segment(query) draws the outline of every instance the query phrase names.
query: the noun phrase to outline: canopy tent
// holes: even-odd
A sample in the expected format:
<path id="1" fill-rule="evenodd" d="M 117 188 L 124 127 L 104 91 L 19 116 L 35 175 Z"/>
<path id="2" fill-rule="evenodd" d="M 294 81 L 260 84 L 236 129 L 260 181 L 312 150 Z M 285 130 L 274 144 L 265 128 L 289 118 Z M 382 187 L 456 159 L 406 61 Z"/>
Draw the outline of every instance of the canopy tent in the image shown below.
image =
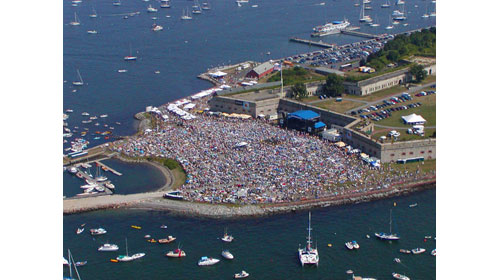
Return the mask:
<path id="1" fill-rule="evenodd" d="M 402 116 L 402 118 L 406 125 L 407 124 L 422 124 L 426 122 L 426 120 L 421 116 L 414 113 L 413 114 L 406 116 Z"/>
<path id="2" fill-rule="evenodd" d="M 240 142 L 238 143 L 234 146 L 239 148 L 240 147 L 244 147 L 248 145 L 248 143 L 246 142 Z"/>
<path id="3" fill-rule="evenodd" d="M 338 142 L 334 144 L 336 145 L 336 146 L 341 148 L 347 145 L 343 142 L 341 141 Z"/>
<path id="4" fill-rule="evenodd" d="M 223 77 L 227 75 L 227 73 L 220 71 L 216 71 L 218 72 L 210 73 L 209 74 L 209 75 L 215 78 L 218 78 Z"/>
<path id="5" fill-rule="evenodd" d="M 187 109 L 187 110 L 191 109 L 195 107 L 195 104 L 194 103 L 190 103 L 186 105 L 182 108 L 185 110 Z"/>
<path id="6" fill-rule="evenodd" d="M 321 128 L 326 126 L 326 124 L 320 121 L 318 122 L 317 122 L 314 124 L 314 128 Z"/>

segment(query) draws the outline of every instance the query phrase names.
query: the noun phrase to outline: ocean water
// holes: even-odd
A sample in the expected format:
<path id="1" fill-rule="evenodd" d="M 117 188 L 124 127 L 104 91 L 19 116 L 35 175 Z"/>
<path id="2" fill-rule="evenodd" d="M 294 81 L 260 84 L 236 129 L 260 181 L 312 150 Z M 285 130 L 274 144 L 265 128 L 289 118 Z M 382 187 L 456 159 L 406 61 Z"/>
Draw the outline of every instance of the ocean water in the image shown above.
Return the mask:
<path id="1" fill-rule="evenodd" d="M 437 247 L 434 238 L 424 241 L 424 236 L 436 236 L 436 190 L 432 189 L 406 196 L 354 205 L 324 208 L 312 210 L 312 238 L 319 251 L 320 262 L 318 267 L 301 267 L 297 254 L 299 244 L 305 245 L 307 233 L 308 211 L 258 218 L 232 219 L 218 220 L 177 216 L 167 212 L 138 210 L 111 210 L 64 216 L 64 256 L 69 248 L 76 261 L 88 260 L 88 265 L 78 268 L 82 279 L 208 279 L 230 279 L 232 275 L 244 269 L 249 272 L 252 279 L 350 279 L 345 270 L 352 269 L 356 275 L 381 279 L 392 279 L 391 272 L 404 273 L 412 279 L 436 279 L 436 257 L 430 256 L 430 251 Z M 393 209 L 394 224 L 402 239 L 391 243 L 376 239 L 372 233 L 379 231 L 389 231 L 389 209 Z M 125 253 L 125 237 L 128 242 L 129 254 L 144 252 L 146 257 L 129 263 L 113 263 L 109 260 Z M 148 243 L 143 237 L 148 233 L 154 238 L 161 238 L 172 235 L 178 238 L 171 244 Z M 222 262 L 210 267 L 197 267 L 197 260 L 203 256 L 219 258 Z M 163 255 L 179 246 L 186 252 L 187 256 L 181 259 L 170 259 Z M 118 252 L 98 252 L 96 248 L 108 241 L 121 247 Z M 427 252 L 419 255 L 407 255 L 398 252 L 400 248 L 410 249 L 418 247 L 426 248 Z M 88 229 L 103 226 L 109 233 L 98 237 L 91 237 Z M 359 251 L 350 251 L 345 248 L 344 243 L 355 239 L 360 245 Z M 223 243 L 220 239 L 225 229 L 236 238 L 232 243 Z M 228 249 L 235 255 L 235 260 L 224 260 L 220 254 L 223 249 Z M 76 235 L 75 230 L 82 222 L 87 224 L 84 234 Z M 397 264 L 392 260 L 397 256 L 403 263 Z M 142 226 L 141 230 L 132 229 L 131 225 Z M 412 203 L 418 203 L 418 207 L 408 208 Z M 161 224 L 168 225 L 167 229 L 160 229 Z M 68 269 L 64 268 L 64 275 L 68 275 Z M 367 234 L 372 235 L 370 239 L 365 238 Z"/>
<path id="2" fill-rule="evenodd" d="M 275 0 L 271 1 L 255 0 L 238 8 L 234 0 L 210 0 L 212 9 L 200 15 L 194 15 L 191 21 L 181 21 L 182 10 L 192 6 L 194 2 L 189 0 L 173 0 L 171 9 L 160 9 L 158 1 L 123 0 L 120 7 L 113 6 L 111 0 L 84 1 L 74 8 L 69 0 L 64 2 L 63 30 L 64 38 L 63 84 L 64 108 L 75 110 L 67 121 L 70 127 L 78 126 L 77 132 L 89 128 L 86 138 L 92 146 L 108 141 L 103 138 L 94 141 L 92 134 L 96 131 L 105 131 L 104 123 L 114 127 L 114 135 L 131 135 L 136 131 L 137 123 L 132 116 L 149 105 L 160 105 L 211 87 L 211 83 L 195 78 L 201 73 L 214 66 L 231 64 L 248 60 L 263 61 L 319 49 L 307 45 L 289 42 L 290 37 L 310 38 L 312 27 L 331 21 L 346 18 L 355 26 L 361 26 L 358 21 L 361 7 L 354 7 L 354 0 Z M 382 25 L 376 29 L 362 24 L 360 31 L 372 33 L 395 33 L 435 25 L 435 18 L 420 18 L 422 14 L 434 8 L 429 0 L 407 0 L 408 26 L 399 25 L 389 31 L 384 29 L 394 8 L 386 9 L 379 8 L 383 1 L 375 0 L 371 3 L 373 10 L 366 12 Z M 352 43 L 364 39 L 345 35 L 335 35 L 320 38 L 321 40 L 338 44 Z M 93 115 L 109 114 L 109 118 L 97 120 L 101 126 L 80 123 L 87 118 L 80 115 L 83 111 Z M 76 69 L 78 68 L 86 85 L 75 88 L 71 83 L 78 79 Z M 123 57 L 130 54 L 130 50 L 138 57 L 137 61 L 124 61 Z M 69 26 L 76 12 L 80 20 L 81 26 Z M 158 32 L 150 31 L 153 23 L 161 24 L 165 30 Z M 147 13 L 146 8 L 150 4 L 159 9 L 157 13 Z M 98 18 L 89 18 L 93 6 L 97 10 Z M 139 15 L 123 19 L 124 14 L 138 11 Z M 87 34 L 87 30 L 97 30 L 99 34 Z M 128 73 L 118 73 L 117 69 L 127 69 Z M 250 5 L 259 5 L 255 9 Z"/>

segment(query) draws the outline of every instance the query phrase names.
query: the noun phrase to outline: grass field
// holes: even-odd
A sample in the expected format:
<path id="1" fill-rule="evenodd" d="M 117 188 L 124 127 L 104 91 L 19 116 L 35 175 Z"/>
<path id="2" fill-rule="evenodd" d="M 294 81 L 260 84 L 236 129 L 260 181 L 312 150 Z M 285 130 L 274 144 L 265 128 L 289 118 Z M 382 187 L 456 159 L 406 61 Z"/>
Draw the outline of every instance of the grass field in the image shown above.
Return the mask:
<path id="1" fill-rule="evenodd" d="M 341 113 L 343 113 L 349 110 L 363 105 L 364 103 L 347 100 L 343 100 L 340 102 L 336 102 L 335 99 L 330 99 L 325 101 L 313 104 L 315 106 L 333 111 Z"/>
<path id="2" fill-rule="evenodd" d="M 396 129 L 400 134 L 399 141 L 398 139 L 399 142 L 406 141 L 428 139 L 436 130 L 435 128 L 431 128 L 427 129 L 426 127 L 425 132 L 425 136 L 421 136 L 412 134 L 407 134 L 407 129 Z M 377 140 L 382 136 L 387 136 L 388 132 L 394 129 L 378 129 L 374 131 L 372 135 L 372 139 Z M 389 143 L 392 141 L 388 138 L 388 139 L 384 142 Z"/>
<path id="3" fill-rule="evenodd" d="M 422 172 L 427 172 L 431 171 L 436 170 L 436 161 L 435 159 L 429 160 L 431 159 L 428 159 L 422 162 L 417 162 L 402 164 L 390 163 L 386 163 L 382 164 L 386 166 L 390 164 L 392 168 L 396 170 L 401 171 L 408 170 L 406 171 L 412 172 L 416 171 L 418 169 Z"/>
<path id="4" fill-rule="evenodd" d="M 412 108 L 405 110 L 391 112 L 392 116 L 377 122 L 375 124 L 387 126 L 402 127 L 406 126 L 410 127 L 409 125 L 405 125 L 401 117 L 414 113 L 422 116 L 426 121 L 425 126 L 436 126 L 436 94 L 420 97 L 414 97 L 413 100 L 408 101 L 394 105 L 391 107 L 406 105 L 419 102 L 423 104 L 420 107 Z"/>

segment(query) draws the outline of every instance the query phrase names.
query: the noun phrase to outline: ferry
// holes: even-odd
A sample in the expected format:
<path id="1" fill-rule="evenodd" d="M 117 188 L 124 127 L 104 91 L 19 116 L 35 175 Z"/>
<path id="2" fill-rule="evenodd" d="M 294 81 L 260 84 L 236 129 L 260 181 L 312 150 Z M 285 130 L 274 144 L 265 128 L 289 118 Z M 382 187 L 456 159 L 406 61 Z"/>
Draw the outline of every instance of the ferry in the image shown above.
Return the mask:
<path id="1" fill-rule="evenodd" d="M 313 29 L 313 33 L 310 35 L 313 37 L 318 37 L 330 35 L 340 33 L 340 31 L 346 28 L 351 24 L 348 20 L 344 20 L 342 21 L 334 21 L 330 23 L 328 23 L 324 25 L 317 26 Z"/>

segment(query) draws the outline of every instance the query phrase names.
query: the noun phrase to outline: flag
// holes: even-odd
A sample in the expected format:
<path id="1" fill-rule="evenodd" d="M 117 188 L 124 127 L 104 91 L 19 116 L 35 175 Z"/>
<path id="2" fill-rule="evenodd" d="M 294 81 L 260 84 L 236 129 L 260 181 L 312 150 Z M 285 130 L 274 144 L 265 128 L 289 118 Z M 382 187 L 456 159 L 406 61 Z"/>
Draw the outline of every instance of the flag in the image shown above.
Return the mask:
<path id="1" fill-rule="evenodd" d="M 274 69 L 272 70 L 277 71 L 281 71 L 281 64 L 275 63 L 274 65 Z"/>

